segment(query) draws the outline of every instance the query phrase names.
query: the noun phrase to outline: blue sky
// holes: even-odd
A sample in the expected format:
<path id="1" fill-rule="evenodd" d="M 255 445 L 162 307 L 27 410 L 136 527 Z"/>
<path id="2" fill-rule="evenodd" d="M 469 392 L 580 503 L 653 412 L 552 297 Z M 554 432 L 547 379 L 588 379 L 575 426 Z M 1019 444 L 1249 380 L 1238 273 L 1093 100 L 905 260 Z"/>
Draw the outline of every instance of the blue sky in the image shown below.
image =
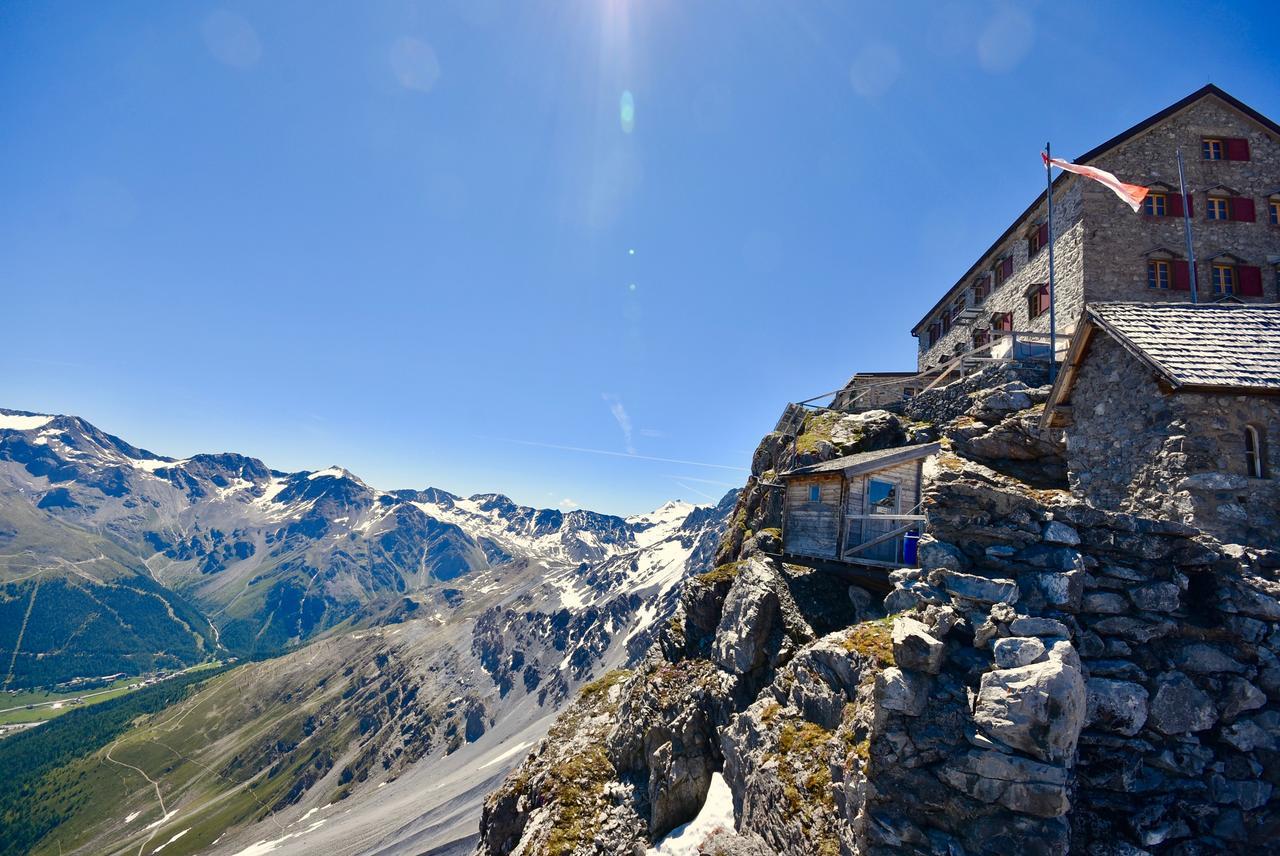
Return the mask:
<path id="1" fill-rule="evenodd" d="M 380 488 L 438 486 L 462 493 L 502 491 L 527 504 L 637 513 L 675 496 L 701 503 L 744 481 L 752 450 L 786 403 L 836 388 L 853 372 L 913 366 L 912 324 L 1044 185 L 1037 153 L 1047 138 L 1065 158 L 1084 151 L 1211 80 L 1266 114 L 1280 118 L 1280 9 L 1273 3 L 791 3 L 591 0 L 325 3 L 6 3 L 0 6 L 0 406 L 76 414 L 157 453 L 239 450 L 287 470 L 342 464 Z"/>

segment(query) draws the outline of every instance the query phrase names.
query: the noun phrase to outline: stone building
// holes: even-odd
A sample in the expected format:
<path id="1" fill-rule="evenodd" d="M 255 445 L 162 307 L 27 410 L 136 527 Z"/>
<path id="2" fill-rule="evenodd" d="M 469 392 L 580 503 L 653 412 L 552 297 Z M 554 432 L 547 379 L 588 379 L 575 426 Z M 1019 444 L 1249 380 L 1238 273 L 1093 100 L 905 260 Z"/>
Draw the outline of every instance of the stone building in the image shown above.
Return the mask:
<path id="1" fill-rule="evenodd" d="M 1054 239 L 1057 330 L 1070 336 L 1087 301 L 1187 301 L 1192 273 L 1188 264 L 1175 152 L 1182 147 L 1194 234 L 1195 275 L 1199 301 L 1280 302 L 1280 125 L 1210 84 L 1073 160 L 1113 172 L 1123 181 L 1149 186 L 1152 192 L 1137 215 L 1105 186 L 1065 172 L 1054 181 Z M 918 365 L 921 370 L 937 369 L 959 354 L 990 345 L 999 357 L 1010 342 L 1001 332 L 1048 333 L 1047 195 L 1043 192 L 913 327 L 911 334 L 919 339 Z"/>
<path id="2" fill-rule="evenodd" d="M 937 375 L 923 375 L 915 371 L 903 372 L 857 372 L 835 397 L 830 408 L 846 412 L 859 412 L 896 406 L 920 393 L 935 379 Z"/>
<path id="3" fill-rule="evenodd" d="M 1225 542 L 1280 548 L 1280 304 L 1105 303 L 1088 304 L 1079 329 L 1040 421 L 1043 428 L 1063 431 L 1071 490 L 1097 508 L 1138 513 L 1192 524 Z"/>

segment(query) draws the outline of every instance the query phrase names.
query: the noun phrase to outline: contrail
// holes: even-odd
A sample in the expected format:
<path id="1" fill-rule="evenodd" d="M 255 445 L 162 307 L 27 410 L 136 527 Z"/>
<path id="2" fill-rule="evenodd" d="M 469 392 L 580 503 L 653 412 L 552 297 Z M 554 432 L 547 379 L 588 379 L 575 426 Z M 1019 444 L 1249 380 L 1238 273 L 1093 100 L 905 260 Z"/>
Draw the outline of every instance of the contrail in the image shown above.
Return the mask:
<path id="1" fill-rule="evenodd" d="M 571 446 L 508 438 L 494 438 L 501 442 L 505 442 L 529 446 L 585 453 L 640 460 L 668 463 L 743 472 L 747 472 L 747 468 L 742 467 L 642 455 L 615 451 Z"/>
<path id="2" fill-rule="evenodd" d="M 716 501 L 718 498 L 707 494 L 702 491 L 688 485 L 677 479 L 672 479 L 676 484 L 683 489 L 711 501 Z"/>

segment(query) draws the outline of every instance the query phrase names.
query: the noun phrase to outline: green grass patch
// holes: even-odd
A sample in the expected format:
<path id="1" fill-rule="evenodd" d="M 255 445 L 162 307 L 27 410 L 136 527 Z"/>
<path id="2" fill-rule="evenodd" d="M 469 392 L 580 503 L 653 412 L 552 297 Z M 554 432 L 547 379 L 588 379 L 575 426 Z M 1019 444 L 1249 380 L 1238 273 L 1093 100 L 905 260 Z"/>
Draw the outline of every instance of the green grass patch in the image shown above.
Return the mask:
<path id="1" fill-rule="evenodd" d="M 842 643 L 845 649 L 851 652 L 855 651 L 874 660 L 882 667 L 886 667 L 895 665 L 892 642 L 892 633 L 893 615 L 885 618 L 863 622 L 851 628 Z"/>

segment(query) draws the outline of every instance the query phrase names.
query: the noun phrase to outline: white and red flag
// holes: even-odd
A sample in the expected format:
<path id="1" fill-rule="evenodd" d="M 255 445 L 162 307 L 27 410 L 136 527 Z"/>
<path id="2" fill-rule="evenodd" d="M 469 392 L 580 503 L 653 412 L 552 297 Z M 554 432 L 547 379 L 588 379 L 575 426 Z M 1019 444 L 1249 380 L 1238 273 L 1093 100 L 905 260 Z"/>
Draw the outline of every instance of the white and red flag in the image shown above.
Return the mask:
<path id="1" fill-rule="evenodd" d="M 1094 167 L 1079 165 L 1057 158 L 1051 158 L 1042 150 L 1042 158 L 1047 168 L 1051 165 L 1096 181 L 1109 188 L 1132 208 L 1134 212 L 1138 211 L 1149 192 L 1149 188 L 1145 186 L 1129 184 L 1120 181 L 1114 174 Z"/>

